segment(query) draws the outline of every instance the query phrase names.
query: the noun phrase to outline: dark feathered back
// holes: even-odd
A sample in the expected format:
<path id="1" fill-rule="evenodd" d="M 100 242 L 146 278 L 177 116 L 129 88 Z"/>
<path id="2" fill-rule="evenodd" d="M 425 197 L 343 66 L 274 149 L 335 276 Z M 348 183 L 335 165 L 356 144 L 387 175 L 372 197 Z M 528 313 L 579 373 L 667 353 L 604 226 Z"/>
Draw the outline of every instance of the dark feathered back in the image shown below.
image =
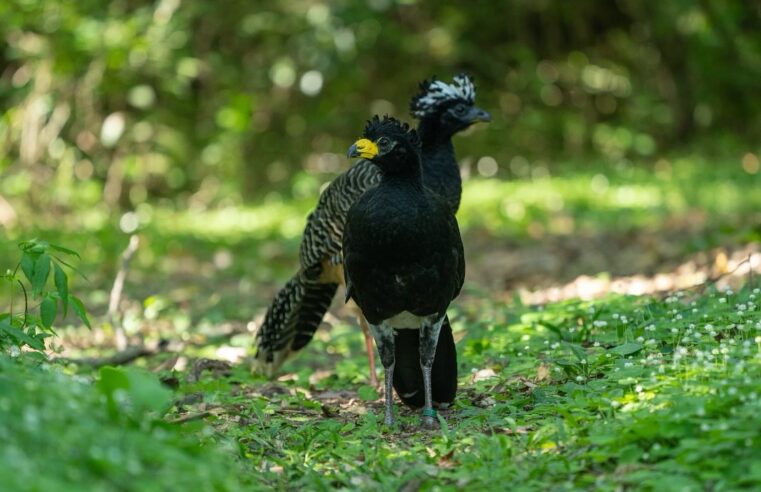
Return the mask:
<path id="1" fill-rule="evenodd" d="M 463 102 L 470 105 L 474 105 L 475 99 L 476 87 L 471 76 L 461 73 L 454 77 L 452 84 L 448 84 L 433 77 L 430 81 L 426 80 L 420 83 L 420 92 L 412 98 L 410 105 L 410 109 L 413 116 L 417 118 L 421 118 L 434 113 L 457 102 Z"/>

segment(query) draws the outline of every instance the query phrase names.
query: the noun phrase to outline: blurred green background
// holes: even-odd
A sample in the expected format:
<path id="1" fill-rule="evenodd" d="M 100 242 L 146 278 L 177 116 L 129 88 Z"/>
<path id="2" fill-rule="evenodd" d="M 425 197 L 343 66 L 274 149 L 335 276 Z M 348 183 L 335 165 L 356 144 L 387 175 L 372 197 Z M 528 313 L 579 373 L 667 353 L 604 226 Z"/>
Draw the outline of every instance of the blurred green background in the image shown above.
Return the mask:
<path id="1" fill-rule="evenodd" d="M 447 2 L 378 0 L 321 2 L 306 0 L 212 2 L 197 0 L 8 0 L 0 3 L 0 226 L 2 259 L 16 257 L 14 240 L 36 236 L 67 244 L 84 253 L 83 267 L 91 281 L 90 305 L 98 309 L 131 232 L 144 236 L 130 290 L 141 301 L 178 283 L 183 285 L 170 302 L 182 307 L 203 292 L 198 279 L 211 279 L 209 301 L 192 306 L 215 318 L 247 317 L 266 304 L 273 290 L 294 268 L 303 221 L 323 185 L 351 164 L 342 154 L 374 112 L 409 118 L 407 104 L 421 79 L 467 71 L 478 80 L 478 104 L 492 112 L 493 122 L 475 127 L 455 141 L 466 182 L 461 222 L 470 240 L 489 249 L 507 247 L 513 241 L 666 228 L 685 223 L 701 232 L 684 243 L 689 252 L 721 243 L 726 231 L 745 242 L 759 239 L 761 113 L 761 4 L 739 0 L 607 1 L 536 0 Z M 590 273 L 611 270 L 608 265 L 590 266 Z M 215 316 L 210 306 L 230 304 Z"/>
<path id="2" fill-rule="evenodd" d="M 759 334 L 756 280 L 761 277 L 761 2 L 750 0 L 476 0 L 451 2 L 402 0 L 1 0 L 0 19 L 0 318 L 32 334 L 44 304 L 4 274 L 20 261 L 19 241 L 37 237 L 78 251 L 82 259 L 66 256 L 84 275 L 68 272 L 72 290 L 90 311 L 91 331 L 69 310 L 45 344 L 53 364 L 17 365 L 18 350 L 0 354 L 0 482 L 10 489 L 117 490 L 237 490 L 250 487 L 422 490 L 511 481 L 524 490 L 673 488 L 722 490 L 753 487 L 759 480 L 757 414 Z M 387 436 L 388 446 L 377 446 L 379 406 L 367 381 L 364 348 L 353 315 L 341 310 L 341 295 L 311 344 L 284 366 L 285 377 L 273 384 L 249 375 L 244 361 L 227 373 L 220 363 L 199 379 L 205 357 L 238 363 L 251 355 L 254 329 L 277 289 L 297 270 L 300 233 L 322 187 L 352 164 L 344 154 L 374 112 L 409 119 L 407 104 L 421 80 L 435 75 L 447 80 L 462 70 L 476 77 L 477 103 L 494 117 L 453 139 L 465 181 L 459 219 L 467 255 L 467 283 L 450 311 L 460 356 L 460 397 L 441 434 Z M 121 343 L 164 350 L 134 363 L 158 374 L 174 393 L 137 368 L 94 370 L 85 357 L 106 355 Z M 131 234 L 140 237 L 118 304 L 106 309 Z M 603 297 L 612 292 L 664 295 L 665 299 L 610 296 L 596 305 L 575 299 Z M 731 290 L 692 296 L 720 278 Z M 0 328 L 20 345 L 24 334 L 6 322 Z"/>

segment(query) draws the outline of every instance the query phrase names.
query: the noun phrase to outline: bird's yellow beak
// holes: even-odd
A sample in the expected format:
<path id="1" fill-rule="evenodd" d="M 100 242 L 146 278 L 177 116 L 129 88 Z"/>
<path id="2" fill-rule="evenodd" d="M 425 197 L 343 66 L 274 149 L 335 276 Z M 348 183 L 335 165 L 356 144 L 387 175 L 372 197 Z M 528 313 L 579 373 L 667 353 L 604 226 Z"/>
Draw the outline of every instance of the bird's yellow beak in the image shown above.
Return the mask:
<path id="1" fill-rule="evenodd" d="M 366 159 L 371 159 L 377 155 L 379 151 L 377 145 L 373 142 L 368 139 L 360 139 L 353 144 L 349 149 L 347 153 L 347 157 L 360 157 Z"/>

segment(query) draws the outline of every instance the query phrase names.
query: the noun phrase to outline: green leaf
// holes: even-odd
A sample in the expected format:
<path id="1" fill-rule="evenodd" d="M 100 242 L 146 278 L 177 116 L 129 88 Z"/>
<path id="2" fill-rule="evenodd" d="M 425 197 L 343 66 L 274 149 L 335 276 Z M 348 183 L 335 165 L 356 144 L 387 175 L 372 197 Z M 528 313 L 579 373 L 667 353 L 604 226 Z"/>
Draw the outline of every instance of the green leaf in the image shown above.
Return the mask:
<path id="1" fill-rule="evenodd" d="M 34 274 L 34 266 L 35 260 L 32 255 L 27 253 L 23 253 L 20 264 L 22 270 L 30 283 L 32 281 Z"/>
<path id="2" fill-rule="evenodd" d="M 90 322 L 88 318 L 86 310 L 81 300 L 75 296 L 69 294 L 68 299 L 70 304 L 73 310 L 79 319 L 89 328 L 91 328 Z"/>
<path id="3" fill-rule="evenodd" d="M 68 279 L 66 274 L 60 266 L 56 263 L 54 263 L 54 282 L 63 306 L 63 317 L 67 316 L 68 312 Z"/>
<path id="4" fill-rule="evenodd" d="M 566 344 L 570 349 L 576 358 L 580 361 L 587 360 L 587 354 L 584 348 L 579 345 L 575 344 L 567 343 L 569 344 Z"/>
<path id="5" fill-rule="evenodd" d="M 50 329 L 56 317 L 57 313 L 57 305 L 56 300 L 49 297 L 46 297 L 42 302 L 40 308 L 40 315 L 42 323 L 45 328 Z"/>
<path id="6" fill-rule="evenodd" d="M 116 390 L 125 390 L 129 388 L 129 381 L 125 372 L 120 368 L 105 366 L 100 369 L 99 376 L 96 386 L 101 393 L 106 397 L 107 406 L 109 414 L 112 419 L 118 416 L 120 407 L 117 403 L 114 394 Z"/>
<path id="7" fill-rule="evenodd" d="M 360 387 L 358 391 L 358 396 L 364 401 L 373 401 L 378 399 L 378 395 L 377 390 L 373 387 L 369 385 L 365 385 Z"/>
<path id="8" fill-rule="evenodd" d="M 49 246 L 53 249 L 62 253 L 74 256 L 78 258 L 81 258 L 79 254 L 75 251 L 61 246 L 57 245 L 51 243 Z"/>
<path id="9" fill-rule="evenodd" d="M 165 413 L 171 405 L 172 391 L 161 384 L 156 375 L 142 369 L 131 367 L 125 369 L 127 373 L 129 381 L 129 393 L 132 401 L 136 408 L 142 411 L 152 411 L 161 414 Z"/>
<path id="10" fill-rule="evenodd" d="M 35 253 L 37 254 L 45 252 L 49 245 L 47 241 L 35 239 L 30 240 L 19 243 L 19 247 L 22 251 Z"/>
<path id="11" fill-rule="evenodd" d="M 33 276 L 31 280 L 34 297 L 37 297 L 41 294 L 47 281 L 50 271 L 50 266 L 51 260 L 49 255 L 42 253 L 35 263 Z"/>
<path id="12" fill-rule="evenodd" d="M 537 323 L 546 328 L 557 335 L 561 340 L 565 340 L 565 336 L 560 326 L 552 323 L 546 320 L 542 320 Z"/>
<path id="13" fill-rule="evenodd" d="M 120 368 L 107 366 L 100 369 L 98 382 L 95 386 L 106 396 L 109 412 L 112 418 L 125 413 L 139 420 L 145 412 L 151 411 L 164 414 L 171 404 L 171 391 L 161 385 L 156 376 L 146 371 L 135 368 Z M 121 402 L 117 402 L 114 394 L 118 390 L 125 390 L 131 404 L 126 406 Z"/>
<path id="14" fill-rule="evenodd" d="M 13 338 L 17 340 L 18 343 L 23 343 L 37 350 L 45 350 L 44 344 L 42 341 L 28 335 L 21 330 L 14 327 L 5 321 L 0 321 L 0 330 L 5 332 Z"/>
<path id="15" fill-rule="evenodd" d="M 81 276 L 84 279 L 89 281 L 89 280 L 82 272 L 72 265 L 61 258 L 57 256 L 54 256 L 55 260 L 59 262 Z"/>
<path id="16" fill-rule="evenodd" d="M 613 348 L 608 351 L 611 353 L 616 354 L 624 356 L 633 354 L 643 349 L 643 345 L 636 342 L 628 342 Z"/>

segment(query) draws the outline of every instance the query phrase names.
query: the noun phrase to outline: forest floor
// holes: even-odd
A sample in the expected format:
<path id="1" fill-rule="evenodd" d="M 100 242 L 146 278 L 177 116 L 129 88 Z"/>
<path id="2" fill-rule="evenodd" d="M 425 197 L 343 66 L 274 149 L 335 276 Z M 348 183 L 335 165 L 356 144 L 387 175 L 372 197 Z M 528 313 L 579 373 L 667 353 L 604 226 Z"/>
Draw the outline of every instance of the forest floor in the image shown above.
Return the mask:
<path id="1" fill-rule="evenodd" d="M 195 483 L 199 488 L 367 489 L 424 490 L 446 488 L 537 490 L 725 490 L 761 486 L 761 437 L 755 424 L 761 401 L 757 382 L 761 376 L 761 216 L 760 175 L 745 175 L 739 167 L 685 159 L 655 169 L 615 168 L 604 175 L 583 169 L 546 179 L 476 180 L 466 182 L 461 220 L 468 259 L 467 285 L 450 310 L 459 355 L 459 393 L 453 408 L 441 412 L 441 430 L 421 430 L 418 413 L 397 404 L 398 422 L 392 429 L 382 425 L 382 393 L 369 385 L 362 338 L 349 312 L 337 300 L 313 342 L 287 364 L 274 382 L 250 373 L 250 346 L 266 305 L 296 264 L 299 231 L 310 201 L 278 201 L 258 206 L 195 211 L 153 210 L 143 228 L 117 312 L 131 346 L 141 346 L 141 357 L 128 362 L 155 374 L 164 387 L 131 368 L 100 368 L 115 353 L 113 331 L 105 316 L 116 260 L 111 268 L 96 267 L 105 254 L 117 259 L 127 237 L 111 232 L 95 232 L 88 242 L 75 232 L 55 231 L 56 240 L 82 251 L 89 284 L 78 283 L 95 321 L 93 331 L 72 325 L 49 343 L 52 357 L 81 361 L 61 364 L 65 373 L 80 375 L 75 391 L 48 392 L 51 416 L 41 411 L 36 418 L 53 426 L 73 425 L 53 409 L 74 407 L 72 392 L 93 416 L 87 433 L 76 423 L 59 445 L 90 450 L 52 467 L 50 484 L 75 484 L 87 478 L 95 489 L 110 490 L 120 482 L 159 490 L 163 484 Z M 0 428 L 19 440 L 6 464 L 24 470 L 60 449 L 34 448 L 34 440 L 14 427 Z M 132 429 L 112 442 L 128 439 L 130 447 L 100 442 L 111 428 Z M 203 444 L 194 454 L 176 454 L 190 442 Z M 17 406 L 15 418 L 24 421 L 27 407 Z M 28 376 L 44 386 L 49 375 Z"/>

